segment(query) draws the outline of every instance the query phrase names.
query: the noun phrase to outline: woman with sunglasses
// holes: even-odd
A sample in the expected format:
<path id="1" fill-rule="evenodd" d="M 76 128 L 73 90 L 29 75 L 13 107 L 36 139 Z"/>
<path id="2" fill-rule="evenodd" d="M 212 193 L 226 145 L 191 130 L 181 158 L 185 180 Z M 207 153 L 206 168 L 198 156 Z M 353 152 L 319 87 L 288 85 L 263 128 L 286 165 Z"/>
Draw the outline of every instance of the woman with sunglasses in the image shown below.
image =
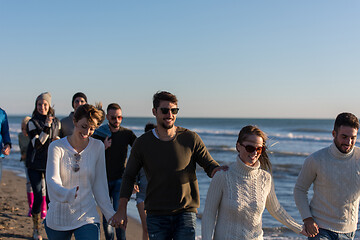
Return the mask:
<path id="1" fill-rule="evenodd" d="M 219 240 L 236 239 L 263 239 L 262 220 L 262 216 L 265 206 L 273 217 L 296 233 L 301 233 L 305 235 L 300 224 L 296 223 L 294 219 L 282 208 L 277 199 L 271 174 L 271 164 L 266 149 L 267 135 L 255 126 L 246 126 L 240 131 L 236 145 L 236 149 L 239 153 L 235 162 L 229 165 L 229 171 L 218 172 L 213 178 L 208 191 L 202 221 L 202 239 L 205 240 L 215 239 Z"/>
<path id="2" fill-rule="evenodd" d="M 50 201 L 49 207 L 45 223 L 45 229 L 49 240 L 70 240 L 73 233 L 77 240 L 100 240 L 100 219 L 97 209 L 97 205 L 108 221 L 115 214 L 109 197 L 105 165 L 105 151 L 104 144 L 99 140 L 90 137 L 96 129 L 100 126 L 104 119 L 104 113 L 100 108 L 86 104 L 78 107 L 73 117 L 74 129 L 72 135 L 63 138 L 50 144 L 49 149 L 49 157 L 46 172 L 46 176 Z"/>

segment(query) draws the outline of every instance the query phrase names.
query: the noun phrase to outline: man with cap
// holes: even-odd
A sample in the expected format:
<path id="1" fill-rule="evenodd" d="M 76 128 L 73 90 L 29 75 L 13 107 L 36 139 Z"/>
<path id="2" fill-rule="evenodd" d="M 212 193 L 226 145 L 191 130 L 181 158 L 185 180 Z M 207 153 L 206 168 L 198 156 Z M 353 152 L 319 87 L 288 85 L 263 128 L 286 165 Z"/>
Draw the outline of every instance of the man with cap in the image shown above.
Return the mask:
<path id="1" fill-rule="evenodd" d="M 85 94 L 81 92 L 78 92 L 74 94 L 72 100 L 72 106 L 74 110 L 74 111 L 69 114 L 69 116 L 62 119 L 61 118 L 61 123 L 60 138 L 71 135 L 73 132 L 74 126 L 73 121 L 73 117 L 74 113 L 79 106 L 87 103 L 87 98 Z"/>

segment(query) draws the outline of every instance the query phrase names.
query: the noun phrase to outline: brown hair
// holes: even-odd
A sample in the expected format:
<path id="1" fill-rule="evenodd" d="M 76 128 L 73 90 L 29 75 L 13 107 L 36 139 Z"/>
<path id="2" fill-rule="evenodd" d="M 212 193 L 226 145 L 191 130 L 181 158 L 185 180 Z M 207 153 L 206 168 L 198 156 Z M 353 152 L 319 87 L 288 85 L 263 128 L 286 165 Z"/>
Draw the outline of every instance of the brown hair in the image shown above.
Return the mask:
<path id="1" fill-rule="evenodd" d="M 359 121 L 357 117 L 353 114 L 352 113 L 342 112 L 344 113 L 340 113 L 337 117 L 334 124 L 334 130 L 337 132 L 341 125 L 342 126 L 348 126 L 358 130 L 359 128 Z"/>
<path id="2" fill-rule="evenodd" d="M 263 150 L 259 158 L 261 168 L 271 173 L 272 169 L 272 166 L 269 158 L 267 153 L 266 140 L 268 139 L 266 134 L 262 131 L 256 126 L 250 125 L 249 125 L 242 128 L 239 133 L 237 143 L 241 144 L 246 140 L 249 135 L 256 135 L 262 138 L 263 140 Z"/>
<path id="3" fill-rule="evenodd" d="M 81 119 L 85 117 L 88 121 L 89 124 L 94 126 L 97 128 L 101 125 L 105 118 L 104 112 L 101 107 L 101 104 L 99 103 L 94 106 L 89 104 L 80 105 L 77 109 L 74 114 L 74 120 L 77 122 Z M 95 124 L 94 120 L 97 120 L 97 124 Z"/>
<path id="4" fill-rule="evenodd" d="M 121 108 L 119 104 L 115 103 L 110 103 L 112 104 L 109 104 L 107 108 L 107 112 L 110 110 L 116 110 L 120 109 L 121 111 Z"/>
<path id="5" fill-rule="evenodd" d="M 160 91 L 155 94 L 154 93 L 153 100 L 153 108 L 157 109 L 159 107 L 160 103 L 160 101 L 168 101 L 172 103 L 177 104 L 178 100 L 177 100 L 176 96 L 166 91 Z"/>

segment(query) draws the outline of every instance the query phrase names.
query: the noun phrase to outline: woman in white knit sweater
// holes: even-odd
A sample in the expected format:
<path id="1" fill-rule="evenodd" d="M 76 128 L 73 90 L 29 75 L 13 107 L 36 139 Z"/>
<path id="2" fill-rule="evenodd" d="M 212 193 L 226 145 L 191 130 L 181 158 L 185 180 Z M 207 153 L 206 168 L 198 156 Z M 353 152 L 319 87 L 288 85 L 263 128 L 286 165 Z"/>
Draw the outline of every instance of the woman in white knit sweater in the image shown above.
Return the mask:
<path id="1" fill-rule="evenodd" d="M 218 172 L 213 178 L 208 191 L 202 221 L 202 240 L 217 239 L 215 240 L 239 239 L 246 240 L 263 239 L 262 220 L 262 216 L 265 206 L 273 217 L 295 232 L 305 234 L 302 230 L 302 226 L 295 221 L 281 206 L 278 201 L 275 193 L 273 181 L 271 174 L 271 164 L 266 151 L 266 141 L 267 137 L 265 133 L 255 126 L 246 126 L 240 131 L 236 145 L 236 148 L 239 153 L 236 162 L 230 165 L 228 171 Z"/>
<path id="2" fill-rule="evenodd" d="M 100 141 L 90 137 L 98 126 L 100 126 L 104 119 L 104 115 L 103 111 L 89 104 L 79 106 L 74 115 L 74 130 L 72 135 L 65 137 L 50 144 L 48 154 L 48 158 L 46 172 L 46 177 L 50 202 L 48 211 L 45 222 L 45 228 L 49 240 L 70 240 L 73 233 L 76 239 L 96 240 L 100 239 L 100 231 L 99 227 L 100 221 L 99 215 L 97 211 L 97 205 L 101 210 L 108 221 L 115 213 L 109 198 L 105 166 L 105 155 L 104 144 Z"/>

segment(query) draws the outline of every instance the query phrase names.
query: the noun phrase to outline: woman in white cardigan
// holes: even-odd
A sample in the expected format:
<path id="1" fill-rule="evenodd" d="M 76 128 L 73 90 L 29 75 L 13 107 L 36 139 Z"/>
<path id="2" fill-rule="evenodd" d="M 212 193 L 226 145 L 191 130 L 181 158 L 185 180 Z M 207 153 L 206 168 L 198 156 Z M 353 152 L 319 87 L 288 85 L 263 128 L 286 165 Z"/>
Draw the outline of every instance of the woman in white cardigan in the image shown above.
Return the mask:
<path id="1" fill-rule="evenodd" d="M 273 180 L 271 174 L 271 164 L 266 151 L 266 141 L 267 137 L 265 133 L 255 126 L 246 126 L 240 131 L 236 145 L 236 149 L 239 153 L 235 162 L 229 165 L 229 171 L 222 171 L 217 173 L 213 178 L 208 191 L 202 221 L 202 239 L 207 240 L 214 239 L 218 240 L 237 239 L 250 240 L 259 239 L 263 239 L 262 220 L 262 216 L 265 206 L 273 217 L 295 232 L 305 234 L 302 230 L 302 226 L 295 221 L 280 205 L 275 194 Z"/>
<path id="2" fill-rule="evenodd" d="M 86 103 L 85 105 L 79 106 L 74 115 L 74 131 L 72 135 L 65 137 L 50 144 L 48 152 L 48 158 L 46 172 L 46 177 L 50 202 L 48 211 L 45 222 L 45 227 L 49 240 L 63 240 L 70 239 L 73 234 L 77 240 L 84 239 L 88 240 L 92 239 L 96 240 L 100 239 L 100 218 L 96 208 L 98 206 L 108 221 L 115 213 L 109 198 L 105 165 L 105 155 L 104 144 L 100 141 L 90 137 L 96 128 L 100 126 L 104 119 L 104 114 L 102 110 Z"/>

